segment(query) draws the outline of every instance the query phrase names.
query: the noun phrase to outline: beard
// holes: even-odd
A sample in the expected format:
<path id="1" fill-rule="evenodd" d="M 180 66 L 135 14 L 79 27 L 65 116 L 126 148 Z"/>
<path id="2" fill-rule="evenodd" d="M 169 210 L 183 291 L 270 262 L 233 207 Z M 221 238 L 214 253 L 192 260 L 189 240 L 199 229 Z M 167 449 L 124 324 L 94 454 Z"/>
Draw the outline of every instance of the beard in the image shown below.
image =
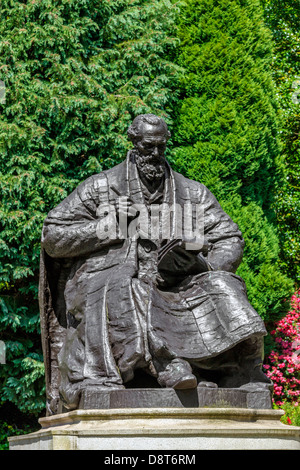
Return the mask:
<path id="1" fill-rule="evenodd" d="M 158 157 L 150 154 L 146 156 L 140 154 L 136 149 L 135 154 L 135 160 L 140 176 L 145 179 L 149 182 L 156 182 L 162 179 L 165 173 L 165 158 L 160 156 Z"/>

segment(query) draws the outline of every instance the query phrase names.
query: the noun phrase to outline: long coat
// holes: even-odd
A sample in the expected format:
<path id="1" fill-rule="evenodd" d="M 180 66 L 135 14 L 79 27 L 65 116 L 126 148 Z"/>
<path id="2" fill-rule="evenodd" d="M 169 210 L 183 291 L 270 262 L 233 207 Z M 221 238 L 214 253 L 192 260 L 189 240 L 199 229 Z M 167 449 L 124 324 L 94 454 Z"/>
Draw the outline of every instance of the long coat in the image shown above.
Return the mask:
<path id="1" fill-rule="evenodd" d="M 163 194 L 165 204 L 199 204 L 203 212 L 204 232 L 206 247 L 202 254 L 209 268 L 203 270 L 195 268 L 185 272 L 176 267 L 171 257 L 163 270 L 158 263 L 158 245 L 132 237 L 121 241 L 98 236 L 99 208 L 115 203 L 118 193 L 129 197 L 133 203 L 142 204 L 145 200 L 132 152 L 128 153 L 127 159 L 118 166 L 89 178 L 48 214 L 43 227 L 40 288 L 40 302 L 42 333 L 46 370 L 48 413 L 56 413 L 59 392 L 68 408 L 77 408 L 82 387 L 89 385 L 104 387 L 121 387 L 133 377 L 136 368 L 147 368 L 155 375 L 155 360 L 171 360 L 178 357 L 193 363 L 202 363 L 227 351 L 239 343 L 256 335 L 266 335 L 265 327 L 260 317 L 248 302 L 245 285 L 242 279 L 234 274 L 242 259 L 244 242 L 238 227 L 224 211 L 210 191 L 202 184 L 189 180 L 168 168 Z M 171 224 L 171 238 L 174 231 L 174 220 Z"/>

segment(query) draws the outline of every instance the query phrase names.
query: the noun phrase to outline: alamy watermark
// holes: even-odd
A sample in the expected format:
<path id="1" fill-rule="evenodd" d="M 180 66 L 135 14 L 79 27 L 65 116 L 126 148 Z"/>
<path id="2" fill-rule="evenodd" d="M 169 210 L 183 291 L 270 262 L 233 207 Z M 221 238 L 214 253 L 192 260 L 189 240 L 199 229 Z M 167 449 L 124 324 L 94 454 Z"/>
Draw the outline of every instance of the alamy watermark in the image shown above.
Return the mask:
<path id="1" fill-rule="evenodd" d="M 0 104 L 5 104 L 6 100 L 6 87 L 4 82 L 0 80 Z"/>
<path id="2" fill-rule="evenodd" d="M 6 364 L 6 346 L 4 341 L 0 340 L 0 364 Z"/>
<path id="3" fill-rule="evenodd" d="M 186 250 L 198 250 L 202 248 L 204 243 L 204 213 L 203 206 L 199 204 L 186 203 L 182 205 L 176 204 L 171 205 L 166 203 L 158 204 L 152 204 L 149 209 L 145 204 L 137 204 L 129 202 L 127 207 L 128 198 L 122 195 L 117 201 L 116 205 L 112 204 L 100 205 L 97 211 L 99 219 L 96 230 L 97 235 L 99 239 L 122 240 L 129 238 L 133 240 L 137 238 L 155 240 L 184 240 Z M 117 207 L 122 207 L 126 209 L 118 212 Z"/>

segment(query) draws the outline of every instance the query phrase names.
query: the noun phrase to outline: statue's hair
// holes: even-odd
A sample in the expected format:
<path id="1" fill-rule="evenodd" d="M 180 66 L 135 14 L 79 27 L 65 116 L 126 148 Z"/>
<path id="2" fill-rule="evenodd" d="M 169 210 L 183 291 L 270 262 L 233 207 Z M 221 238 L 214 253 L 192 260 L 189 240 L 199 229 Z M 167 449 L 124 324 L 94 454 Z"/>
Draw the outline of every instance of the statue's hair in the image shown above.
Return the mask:
<path id="1" fill-rule="evenodd" d="M 164 127 L 167 139 L 171 138 L 171 134 L 168 129 L 167 125 L 163 119 L 153 114 L 141 114 L 134 118 L 134 119 L 127 132 L 128 138 L 134 143 L 136 142 L 141 135 L 140 128 L 142 123 L 147 123 L 153 125 L 160 125 L 160 123 Z"/>

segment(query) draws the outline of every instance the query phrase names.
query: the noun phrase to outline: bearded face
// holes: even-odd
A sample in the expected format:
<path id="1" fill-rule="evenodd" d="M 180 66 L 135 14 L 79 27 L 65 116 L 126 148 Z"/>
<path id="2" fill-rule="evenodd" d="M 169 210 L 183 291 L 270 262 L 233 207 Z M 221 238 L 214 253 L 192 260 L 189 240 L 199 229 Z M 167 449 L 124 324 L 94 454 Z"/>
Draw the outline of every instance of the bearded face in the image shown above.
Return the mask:
<path id="1" fill-rule="evenodd" d="M 160 180 L 164 176 L 165 170 L 165 160 L 157 157 L 151 154 L 147 156 L 142 155 L 136 152 L 136 156 L 135 160 L 140 174 L 146 179 L 151 182 L 151 181 L 155 181 Z"/>
<path id="2" fill-rule="evenodd" d="M 144 123 L 141 130 L 141 137 L 135 144 L 135 159 L 140 175 L 150 182 L 160 181 L 163 176 L 165 171 L 165 159 L 164 154 L 166 147 L 167 140 L 166 137 L 166 133 L 164 127 L 160 125 L 152 125 Z"/>

